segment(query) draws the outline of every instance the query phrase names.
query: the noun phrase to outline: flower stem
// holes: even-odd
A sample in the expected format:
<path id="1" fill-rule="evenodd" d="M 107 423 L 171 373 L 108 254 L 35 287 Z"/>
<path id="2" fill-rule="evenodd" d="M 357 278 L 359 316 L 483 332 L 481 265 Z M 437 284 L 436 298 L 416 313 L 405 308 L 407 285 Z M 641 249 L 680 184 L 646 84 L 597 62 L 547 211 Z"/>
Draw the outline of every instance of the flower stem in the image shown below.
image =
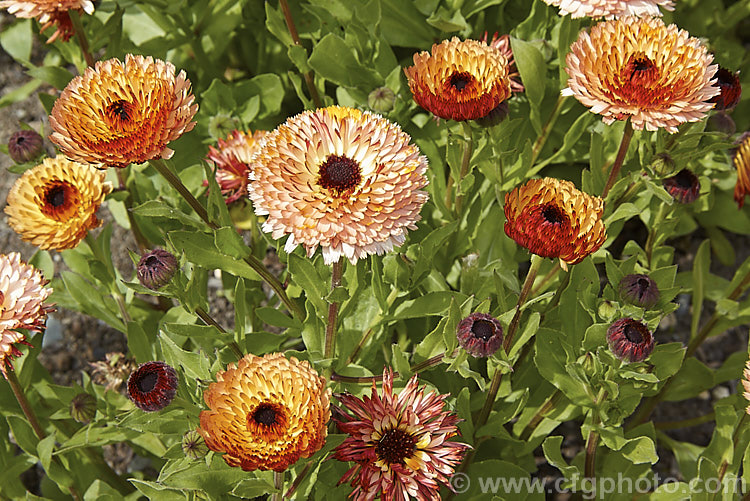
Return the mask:
<path id="1" fill-rule="evenodd" d="M 625 122 L 623 135 L 618 152 L 601 196 L 603 200 L 607 195 L 612 187 L 615 183 L 618 177 L 634 132 L 629 120 Z"/>
<path id="2" fill-rule="evenodd" d="M 279 472 L 274 470 L 274 486 L 276 490 L 272 496 L 271 501 L 282 501 L 282 495 L 284 483 L 284 479 L 285 473 L 284 471 Z"/>
<path id="3" fill-rule="evenodd" d="M 548 138 L 553 125 L 554 125 L 560 114 L 563 105 L 567 98 L 567 96 L 559 95 L 556 103 L 550 116 L 543 126 L 541 133 L 535 142 L 532 148 L 531 165 L 534 165 Z"/>
<path id="4" fill-rule="evenodd" d="M 592 411 L 592 428 L 587 439 L 585 450 L 584 477 L 592 480 L 592 485 L 595 478 L 596 450 L 599 439 L 599 433 L 595 429 L 599 424 L 598 405 L 607 397 L 608 393 L 605 389 L 601 389 L 594 403 L 594 408 Z"/>
<path id="5" fill-rule="evenodd" d="M 666 204 L 662 202 L 657 213 L 651 223 L 651 228 L 645 245 L 645 249 L 649 270 L 652 266 L 652 261 L 653 251 L 657 234 L 657 227 L 662 220 L 664 219 L 666 211 Z"/>
<path id="6" fill-rule="evenodd" d="M 325 337 L 324 357 L 327 359 L 333 358 L 335 354 L 336 323 L 337 323 L 339 303 L 333 300 L 329 305 L 328 318 L 328 322 L 326 326 Z M 343 269 L 344 264 L 342 259 L 340 259 L 332 264 L 331 291 L 340 286 L 342 281 Z"/>
<path id="7" fill-rule="evenodd" d="M 46 434 L 42 428 L 22 389 L 20 382 L 12 369 L 8 369 L 6 372 L 6 378 L 10 385 L 13 393 L 30 425 L 39 439 L 42 440 L 46 437 Z M 77 501 L 81 499 L 81 498 L 74 486 L 69 486 L 68 489 L 72 497 Z M 58 459 L 53 457 L 53 461 Z"/>
<path id="8" fill-rule="evenodd" d="M 291 485 L 287 491 L 284 495 L 284 498 L 290 498 L 299 486 L 309 472 L 313 465 L 313 462 L 308 462 L 299 474 L 295 478 Z"/>
<path id="9" fill-rule="evenodd" d="M 82 25 L 78 11 L 75 9 L 70 9 L 68 12 L 76 37 L 86 62 L 87 66 L 92 67 L 96 64 L 90 50 L 86 35 Z"/>
<path id="10" fill-rule="evenodd" d="M 287 0 L 279 0 L 279 4 L 282 10 L 288 30 L 295 45 L 302 46 L 296 27 L 293 20 Z M 322 101 L 315 86 L 312 71 L 302 73 L 307 86 L 312 100 L 316 108 L 320 108 L 323 106 Z"/>
<path id="11" fill-rule="evenodd" d="M 560 390 L 556 389 L 552 395 L 539 408 L 532 418 L 522 431 L 519 437 L 521 441 L 527 441 L 542 421 L 555 407 L 562 397 Z"/>
<path id="12" fill-rule="evenodd" d="M 460 181 L 466 176 L 470 169 L 470 162 L 473 150 L 473 136 L 471 128 L 467 121 L 462 122 L 464 138 L 464 144 L 459 176 L 455 183 L 458 188 L 459 193 L 456 196 L 456 201 L 455 208 L 456 214 L 460 216 L 463 203 L 463 196 L 460 192 Z M 451 190 L 446 190 L 446 197 L 452 196 Z M 446 206 L 449 207 L 450 200 L 446 198 Z"/>
<path id="13" fill-rule="evenodd" d="M 198 317 L 207 325 L 215 327 L 221 333 L 225 334 L 227 331 L 202 308 L 196 306 L 195 311 Z M 232 341 L 227 344 L 240 360 L 244 355 L 240 347 L 236 341 Z"/>
<path id="14" fill-rule="evenodd" d="M 561 268 L 558 260 L 546 275 L 545 275 L 537 286 L 532 289 L 531 294 L 535 296 L 553 279 L 557 276 Z"/>
<path id="15" fill-rule="evenodd" d="M 124 190 L 128 193 L 124 202 L 126 213 L 130 226 L 131 231 L 138 246 L 141 253 L 147 252 L 150 248 L 150 244 L 141 231 L 139 226 L 136 221 L 133 213 L 131 212 L 133 204 L 133 198 L 130 192 L 127 188 L 124 174 L 122 169 L 115 168 L 120 188 Z"/>
<path id="16" fill-rule="evenodd" d="M 347 366 L 351 364 L 357 356 L 366 343 L 367 341 L 374 331 L 374 326 L 378 325 L 382 321 L 384 316 L 388 312 L 380 312 L 373 320 L 370 325 L 371 325 L 364 334 L 352 353 L 347 359 L 345 366 Z M 398 296 L 398 289 L 393 288 L 386 299 L 386 302 L 389 308 Z"/>
<path id="17" fill-rule="evenodd" d="M 163 159 L 152 159 L 150 163 L 183 197 L 205 223 L 212 229 L 218 229 L 217 225 L 210 221 L 206 210 L 190 192 Z M 299 306 L 288 298 L 283 286 L 276 277 L 271 274 L 265 267 L 262 262 L 251 254 L 244 257 L 243 259 L 273 290 L 277 296 L 296 317 L 301 320 L 304 319 L 304 315 Z"/>

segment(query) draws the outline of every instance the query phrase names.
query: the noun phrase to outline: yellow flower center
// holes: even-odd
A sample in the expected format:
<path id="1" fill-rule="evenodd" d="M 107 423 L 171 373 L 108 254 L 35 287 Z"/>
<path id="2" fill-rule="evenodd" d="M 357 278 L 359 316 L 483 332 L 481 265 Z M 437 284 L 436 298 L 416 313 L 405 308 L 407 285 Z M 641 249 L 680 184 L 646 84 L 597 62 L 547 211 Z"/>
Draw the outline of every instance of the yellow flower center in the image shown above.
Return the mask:
<path id="1" fill-rule="evenodd" d="M 390 429 L 383 434 L 376 447 L 376 452 L 379 459 L 387 463 L 392 464 L 397 463 L 404 464 L 406 459 L 411 458 L 416 450 L 417 439 L 411 434 L 399 429 Z"/>
<path id="2" fill-rule="evenodd" d="M 330 191 L 337 197 L 344 198 L 350 194 L 357 186 L 361 180 L 361 170 L 358 162 L 343 155 L 328 155 L 325 162 L 319 167 L 318 185 Z"/>

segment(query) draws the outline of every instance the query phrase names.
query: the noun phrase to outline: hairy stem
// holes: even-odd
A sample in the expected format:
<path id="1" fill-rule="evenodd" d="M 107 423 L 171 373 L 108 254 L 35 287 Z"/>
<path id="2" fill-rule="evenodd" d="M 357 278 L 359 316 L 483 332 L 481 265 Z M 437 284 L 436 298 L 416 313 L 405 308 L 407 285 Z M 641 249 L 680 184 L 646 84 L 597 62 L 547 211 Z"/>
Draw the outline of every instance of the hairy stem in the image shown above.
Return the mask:
<path id="1" fill-rule="evenodd" d="M 333 358 L 335 354 L 335 349 L 336 327 L 338 316 L 339 303 L 334 301 L 329 304 L 328 318 L 328 322 L 326 326 L 325 337 L 324 357 L 327 359 Z M 344 265 L 343 260 L 341 259 L 332 264 L 331 291 L 340 286 L 342 282 L 343 269 Z"/>
<path id="2" fill-rule="evenodd" d="M 523 441 L 528 441 L 529 437 L 533 434 L 536 429 L 543 420 L 555 407 L 559 402 L 562 396 L 562 393 L 556 389 L 552 395 L 539 408 L 527 425 L 522 431 L 519 438 Z"/>
<path id="3" fill-rule="evenodd" d="M 82 25 L 78 11 L 75 9 L 70 9 L 68 12 L 76 37 L 86 62 L 87 66 L 92 67 L 96 64 L 90 50 L 86 35 Z"/>
<path id="4" fill-rule="evenodd" d="M 624 127 L 623 135 L 617 155 L 602 193 L 601 198 L 604 200 L 612 187 L 615 183 L 618 177 L 634 132 L 633 128 L 629 121 L 626 121 Z"/>
<path id="5" fill-rule="evenodd" d="M 284 483 L 284 479 L 285 473 L 284 471 L 279 472 L 275 471 L 273 476 L 274 480 L 274 486 L 276 490 L 272 496 L 270 501 L 282 501 L 282 495 Z"/>
<path id="6" fill-rule="evenodd" d="M 471 128 L 466 121 L 462 122 L 464 138 L 464 143 L 461 166 L 459 176 L 455 183 L 460 192 L 460 181 L 466 176 L 470 169 L 470 162 L 473 150 L 473 136 Z M 463 197 L 460 193 L 456 195 L 455 204 L 455 208 L 456 214 L 460 216 L 463 203 Z M 446 197 L 452 196 L 452 190 L 446 190 Z M 450 200 L 446 198 L 446 206 L 450 208 Z"/>
<path id="7" fill-rule="evenodd" d="M 330 377 L 331 381 L 359 384 L 368 384 L 382 379 L 382 375 L 372 376 L 362 376 L 358 377 L 354 376 L 344 376 L 333 372 Z M 411 365 L 410 369 L 412 373 L 417 373 L 433 367 L 439 365 L 447 354 L 447 352 L 443 352 L 416 364 Z M 460 351 L 460 348 L 456 348 L 450 355 L 452 357 L 456 357 Z M 394 378 L 399 378 L 400 376 L 399 372 L 394 372 Z"/>

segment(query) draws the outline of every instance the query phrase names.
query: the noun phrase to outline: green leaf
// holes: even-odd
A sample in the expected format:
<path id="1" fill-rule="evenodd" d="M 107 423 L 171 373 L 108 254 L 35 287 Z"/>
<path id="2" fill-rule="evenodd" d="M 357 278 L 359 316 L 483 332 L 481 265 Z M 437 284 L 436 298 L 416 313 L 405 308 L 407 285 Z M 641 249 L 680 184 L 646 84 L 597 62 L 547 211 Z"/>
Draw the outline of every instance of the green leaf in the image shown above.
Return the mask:
<path id="1" fill-rule="evenodd" d="M 619 451 L 634 464 L 641 464 L 645 463 L 654 464 L 658 461 L 654 442 L 648 436 L 642 436 L 630 439 L 626 439 L 622 428 L 602 428 L 598 430 L 603 444 L 610 449 L 615 451 Z"/>
<path id="2" fill-rule="evenodd" d="M 515 61 L 522 79 L 526 94 L 533 108 L 538 109 L 544 97 L 546 83 L 547 65 L 542 54 L 533 43 L 528 42 L 511 36 L 511 45 Z"/>
<path id="3" fill-rule="evenodd" d="M 664 395 L 663 400 L 668 401 L 678 401 L 694 397 L 702 392 L 711 388 L 714 386 L 714 372 L 701 362 L 691 356 L 685 360 L 681 368 L 676 375 L 672 377 L 672 382 Z"/>
<path id="4" fill-rule="evenodd" d="M 255 313 L 261 321 L 267 324 L 280 327 L 298 329 L 302 329 L 302 324 L 297 320 L 286 315 L 275 308 L 267 307 L 260 307 L 255 310 Z"/>
<path id="5" fill-rule="evenodd" d="M 188 215 L 179 210 L 172 207 L 160 200 L 150 200 L 130 209 L 134 214 L 145 217 L 156 218 L 163 218 L 177 221 L 184 225 L 200 229 L 204 228 L 203 223 L 196 218 Z"/>
<path id="6" fill-rule="evenodd" d="M 323 298 L 328 294 L 327 285 L 327 281 L 322 278 L 309 259 L 291 253 L 288 258 L 288 267 L 293 283 L 303 289 L 309 302 L 314 306 L 317 314 L 321 319 L 326 320 L 327 318 L 328 305 Z"/>
<path id="7" fill-rule="evenodd" d="M 349 87 L 373 88 L 384 85 L 384 79 L 372 69 L 361 64 L 355 51 L 342 38 L 330 32 L 316 44 L 308 61 L 310 66 L 317 74 L 338 85 Z"/>
<path id="8" fill-rule="evenodd" d="M 710 240 L 704 240 L 699 247 L 693 262 L 692 279 L 693 290 L 692 305 L 691 339 L 696 336 L 700 319 L 705 292 L 706 282 L 709 276 L 710 258 Z"/>
<path id="9" fill-rule="evenodd" d="M 226 254 L 215 245 L 213 235 L 195 231 L 170 231 L 167 236 L 174 248 L 178 251 L 184 253 L 189 261 L 209 270 L 218 269 L 236 276 L 259 282 L 261 277 L 245 261 Z"/>
<path id="10" fill-rule="evenodd" d="M 451 303 L 451 300 L 455 298 L 457 302 L 463 303 L 468 297 L 459 293 L 448 291 L 438 291 L 429 293 L 412 300 L 408 300 L 402 303 L 398 306 L 393 314 L 392 318 L 396 319 L 417 318 L 432 315 L 440 315 L 446 313 Z"/>
<path id="11" fill-rule="evenodd" d="M 161 335 L 159 339 L 163 354 L 164 354 L 165 362 L 174 367 L 182 367 L 188 377 L 196 378 L 206 380 L 212 380 L 212 375 L 210 369 L 210 364 L 205 354 L 189 352 L 181 349 L 169 336 Z"/>
<path id="12" fill-rule="evenodd" d="M 23 451 L 32 456 L 37 457 L 37 447 L 39 440 L 27 420 L 14 415 L 7 415 L 6 418 L 14 439 L 18 445 Z"/>
<path id="13" fill-rule="evenodd" d="M 32 25 L 31 19 L 18 19 L 15 23 L 9 26 L 5 26 L 2 32 L 0 32 L 0 46 L 15 60 L 21 63 L 26 63 L 30 61 L 33 38 Z"/>
<path id="14" fill-rule="evenodd" d="M 153 342 L 155 341 L 155 335 L 151 338 L 147 335 L 140 322 L 134 322 L 132 321 L 127 323 L 127 336 L 128 348 L 135 358 L 138 363 L 144 363 L 151 360 L 154 360 L 154 355 L 152 351 Z"/>
<path id="15" fill-rule="evenodd" d="M 28 70 L 27 73 L 31 76 L 49 84 L 58 89 L 62 89 L 73 79 L 73 74 L 63 68 L 56 66 L 46 66 L 42 67 L 38 67 Z"/>
<path id="16" fill-rule="evenodd" d="M 546 438 L 542 444 L 542 449 L 545 457 L 549 463 L 560 471 L 565 479 L 574 479 L 582 476 L 582 473 L 577 466 L 570 466 L 563 457 L 561 451 L 561 447 L 564 437 L 560 435 L 553 435 Z"/>

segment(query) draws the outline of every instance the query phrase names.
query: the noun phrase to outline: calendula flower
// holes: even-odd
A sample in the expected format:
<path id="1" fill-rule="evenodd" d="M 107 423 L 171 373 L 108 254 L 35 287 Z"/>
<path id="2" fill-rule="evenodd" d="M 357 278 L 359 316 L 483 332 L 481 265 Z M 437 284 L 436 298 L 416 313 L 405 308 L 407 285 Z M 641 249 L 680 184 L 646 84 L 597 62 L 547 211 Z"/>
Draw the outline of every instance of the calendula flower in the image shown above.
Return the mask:
<path id="1" fill-rule="evenodd" d="M 488 314 L 482 313 L 473 313 L 460 321 L 457 326 L 457 336 L 460 346 L 463 348 L 471 355 L 478 358 L 491 356 L 499 349 L 503 342 L 503 330 L 499 321 L 494 317 Z"/>
<path id="2" fill-rule="evenodd" d="M 660 296 L 660 292 L 655 281 L 645 274 L 628 274 L 621 279 L 618 285 L 618 289 L 621 297 L 628 302 L 635 305 L 647 308 L 654 306 L 659 300 Z"/>
<path id="3" fill-rule="evenodd" d="M 252 157 L 257 150 L 261 138 L 268 132 L 264 131 L 245 132 L 234 129 L 225 140 L 219 139 L 217 147 L 209 146 L 209 152 L 206 158 L 216 165 L 216 179 L 227 204 L 231 203 L 247 195 L 247 184 L 249 164 Z M 208 186 L 208 181 L 204 181 L 204 185 Z"/>
<path id="4" fill-rule="evenodd" d="M 299 459 L 310 457 L 323 446 L 327 433 L 326 425 L 330 418 L 330 400 L 331 390 L 326 388 L 325 381 L 306 361 L 301 362 L 292 356 L 289 360 L 281 353 L 271 353 L 261 357 L 250 354 L 246 355 L 236 364 L 229 364 L 227 370 L 217 373 L 217 383 L 212 383 L 204 393 L 204 399 L 210 410 L 200 412 L 200 430 L 210 450 L 224 453 L 223 457 L 228 465 L 241 467 L 244 471 L 265 470 L 284 471 Z"/>
<path id="5" fill-rule="evenodd" d="M 700 190 L 700 183 L 698 178 L 693 172 L 688 169 L 682 169 L 676 175 L 663 179 L 662 183 L 664 187 L 672 196 L 676 202 L 683 204 L 690 204 L 698 198 Z"/>
<path id="6" fill-rule="evenodd" d="M 371 397 L 358 398 L 348 393 L 336 396 L 344 408 L 334 408 L 334 420 L 341 431 L 349 435 L 334 451 L 333 458 L 342 461 L 351 461 L 356 464 L 343 475 L 338 484 L 350 481 L 354 489 L 349 497 L 358 501 L 373 500 L 379 496 L 382 500 L 406 500 L 413 497 L 419 500 L 439 500 L 439 483 L 450 486 L 449 479 L 469 447 L 465 444 L 448 440 L 458 434 L 457 424 L 460 420 L 455 414 L 445 409 L 445 400 L 448 396 L 419 388 L 417 376 L 413 376 L 399 394 L 393 393 L 393 371 L 384 369 L 382 392 L 380 396 L 373 381 Z"/>
<path id="7" fill-rule="evenodd" d="M 301 243 L 310 257 L 320 245 L 326 264 L 335 263 L 343 256 L 354 263 L 370 254 L 382 254 L 403 243 L 408 229 L 415 229 L 421 208 L 429 196 L 421 188 L 427 184 L 426 176 L 427 160 L 400 127 L 376 114 L 343 107 L 334 106 L 313 111 L 307 111 L 289 119 L 261 141 L 260 149 L 251 162 L 248 190 L 256 214 L 268 216 L 261 228 L 277 240 L 288 234 L 285 250 L 291 252 Z"/>
<path id="8" fill-rule="evenodd" d="M 7 380 L 7 370 L 13 370 L 12 360 L 22 354 L 16 344 L 28 344 L 25 334 L 16 329 L 24 329 L 34 332 L 42 331 L 45 327 L 46 315 L 53 310 L 52 306 L 43 304 L 52 292 L 52 288 L 44 288 L 48 282 L 39 270 L 21 260 L 19 252 L 12 252 L 8 254 L 0 254 L 0 371 Z"/>
<path id="9" fill-rule="evenodd" d="M 176 393 L 178 384 L 177 373 L 172 367 L 162 361 L 151 361 L 140 365 L 129 377 L 127 383 L 128 396 L 139 409 L 150 412 L 161 410 L 171 403 Z"/>
<path id="10" fill-rule="evenodd" d="M 521 81 L 519 72 L 515 64 L 514 58 L 510 42 L 510 36 L 507 34 L 499 36 L 496 32 L 488 43 L 489 46 L 501 52 L 507 61 L 508 71 L 508 75 L 510 83 L 510 89 L 512 93 L 524 92 L 524 87 Z M 486 31 L 482 41 L 487 42 L 487 34 Z"/>
<path id="11" fill-rule="evenodd" d="M 743 372 L 742 384 L 744 389 L 743 395 L 746 400 L 750 400 L 750 360 L 746 362 L 745 368 Z M 747 413 L 750 414 L 750 405 L 748 405 L 746 409 Z"/>
<path id="12" fill-rule="evenodd" d="M 422 107 L 439 117 L 459 121 L 479 119 L 487 115 L 502 102 L 510 96 L 511 86 L 509 75 L 509 63 L 502 51 L 476 40 L 462 40 L 454 38 L 433 45 L 430 53 L 424 51 L 413 56 L 414 66 L 404 68 L 414 100 Z"/>
<path id="13" fill-rule="evenodd" d="M 506 194 L 504 208 L 506 219 L 504 228 L 507 235 L 529 251 L 543 257 L 560 258 L 562 267 L 567 268 L 567 264 L 576 264 L 592 253 L 599 249 L 606 239 L 606 233 L 602 219 L 604 204 L 601 198 L 589 195 L 576 189 L 572 182 L 551 178 L 531 179 L 525 184 Z"/>
<path id="14" fill-rule="evenodd" d="M 629 318 L 622 318 L 611 324 L 607 331 L 607 341 L 610 349 L 618 359 L 627 363 L 640 362 L 646 359 L 652 353 L 654 346 L 654 340 L 652 334 L 646 325 L 639 321 Z"/>
<path id="15" fill-rule="evenodd" d="M 160 248 L 156 248 L 142 256 L 136 268 L 136 274 L 140 283 L 144 286 L 153 290 L 157 290 L 169 283 L 176 272 L 178 267 L 178 262 L 175 256 L 169 252 Z"/>
<path id="16" fill-rule="evenodd" d="M 12 134 L 8 142 L 8 155 L 17 163 L 22 163 L 29 162 L 40 156 L 43 150 L 43 139 L 36 131 L 30 130 L 20 130 Z"/>
<path id="17" fill-rule="evenodd" d="M 100 166 L 124 167 L 132 163 L 142 163 L 152 159 L 170 158 L 174 152 L 166 145 L 193 128 L 195 124 L 192 120 L 198 108 L 190 89 L 190 82 L 183 71 L 176 75 L 174 66 L 170 63 L 148 57 L 127 54 L 124 64 L 116 58 L 97 62 L 94 68 L 88 67 L 84 74 L 76 77 L 67 85 L 54 105 L 50 117 L 50 124 L 53 130 L 50 140 L 59 146 L 64 155 L 73 160 Z"/>
<path id="18" fill-rule="evenodd" d="M 734 198 L 739 208 L 743 207 L 745 198 L 750 192 L 750 133 L 747 132 L 742 135 L 737 149 L 734 155 L 733 162 L 737 172 L 737 181 L 734 192 Z"/>
<path id="19" fill-rule="evenodd" d="M 628 15 L 649 16 L 661 16 L 659 5 L 670 11 L 674 9 L 674 2 L 671 0 L 543 0 L 546 4 L 559 7 L 560 11 L 560 15 L 569 15 L 573 18 L 591 17 L 592 18 L 604 17 L 608 18 L 619 17 Z"/>
<path id="20" fill-rule="evenodd" d="M 739 102 L 741 95 L 741 84 L 739 78 L 739 72 L 734 73 L 725 68 L 719 66 L 716 76 L 718 81 L 718 85 L 720 89 L 720 93 L 712 98 L 711 102 L 715 103 L 715 110 L 726 110 L 734 108 Z"/>
<path id="21" fill-rule="evenodd" d="M 568 86 L 561 92 L 565 96 L 573 96 L 594 113 L 601 114 L 604 122 L 609 124 L 617 120 L 630 119 L 633 128 L 652 130 L 663 128 L 674 134 L 680 123 L 700 121 L 713 106 L 711 99 L 720 92 L 714 77 L 718 66 L 711 64 L 713 58 L 699 40 L 673 25 L 665 26 L 660 18 L 641 18 L 629 16 L 612 21 L 601 22 L 593 27 L 590 32 L 582 31 L 566 57 L 566 71 L 569 75 Z"/>
<path id="22" fill-rule="evenodd" d="M 0 8 L 6 8 L 9 13 L 21 18 L 37 18 L 42 25 L 41 32 L 52 26 L 57 26 L 56 30 L 46 43 L 53 43 L 58 37 L 64 41 L 70 40 L 74 32 L 69 14 L 69 10 L 83 11 L 90 15 L 94 13 L 94 2 L 87 0 L 1 0 Z"/>
<path id="23" fill-rule="evenodd" d="M 96 212 L 107 194 L 113 190 L 111 184 L 104 181 L 106 174 L 89 166 L 70 161 L 62 157 L 44 159 L 42 163 L 27 171 L 15 182 L 8 195 L 5 211 L 8 216 L 8 225 L 16 231 L 22 239 L 44 249 L 64 250 L 76 247 L 89 230 L 99 227 L 101 222 L 96 216 Z"/>

